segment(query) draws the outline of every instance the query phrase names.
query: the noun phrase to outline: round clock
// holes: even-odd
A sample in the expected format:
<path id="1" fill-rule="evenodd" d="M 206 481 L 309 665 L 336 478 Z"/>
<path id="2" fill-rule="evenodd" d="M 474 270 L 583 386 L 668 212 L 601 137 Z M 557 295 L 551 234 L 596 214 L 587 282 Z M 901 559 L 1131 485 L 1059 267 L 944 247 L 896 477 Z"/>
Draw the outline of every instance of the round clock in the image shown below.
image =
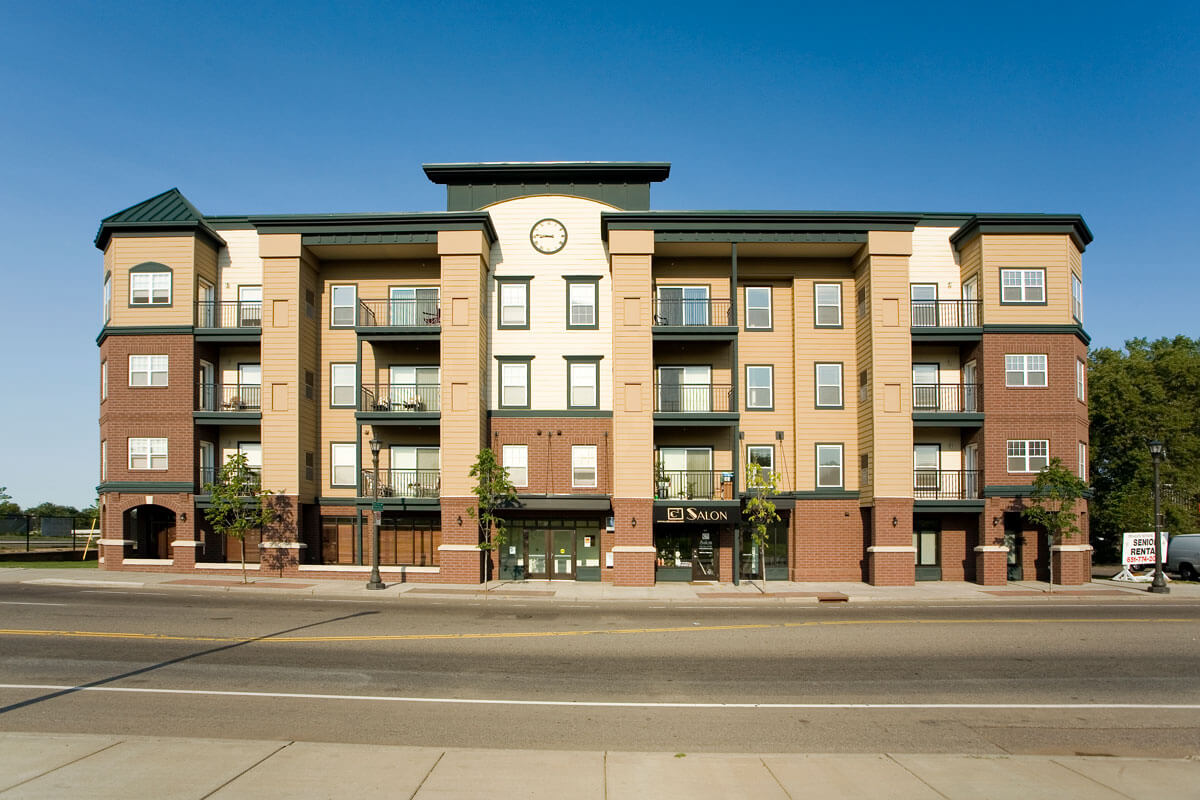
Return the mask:
<path id="1" fill-rule="evenodd" d="M 550 218 L 545 218 L 535 223 L 530 230 L 530 239 L 533 246 L 537 251 L 546 254 L 556 253 L 563 249 L 567 240 L 567 232 L 565 226 L 557 220 Z"/>

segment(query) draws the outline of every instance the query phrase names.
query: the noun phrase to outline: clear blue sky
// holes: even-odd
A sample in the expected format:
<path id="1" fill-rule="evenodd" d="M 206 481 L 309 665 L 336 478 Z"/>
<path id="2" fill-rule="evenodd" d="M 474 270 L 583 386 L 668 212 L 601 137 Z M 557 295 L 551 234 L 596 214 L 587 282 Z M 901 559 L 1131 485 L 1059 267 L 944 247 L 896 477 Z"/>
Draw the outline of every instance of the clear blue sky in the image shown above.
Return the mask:
<path id="1" fill-rule="evenodd" d="M 0 405 L 0 481 L 23 506 L 47 500 L 86 506 L 98 481 L 97 401 L 101 255 L 90 242 L 102 217 L 176 185 L 205 213 L 439 210 L 445 190 L 426 181 L 421 162 L 495 160 L 669 160 L 673 177 L 653 189 L 653 207 L 1081 212 L 1097 237 L 1085 256 L 1087 326 L 1095 346 L 1119 346 L 1127 337 L 1198 336 L 1196 232 L 1200 218 L 1200 12 L 1185 3 L 867 4 L 697 3 L 382 3 L 34 3 L 0 0 L 0 271 L 0 329 L 4 368 Z"/>

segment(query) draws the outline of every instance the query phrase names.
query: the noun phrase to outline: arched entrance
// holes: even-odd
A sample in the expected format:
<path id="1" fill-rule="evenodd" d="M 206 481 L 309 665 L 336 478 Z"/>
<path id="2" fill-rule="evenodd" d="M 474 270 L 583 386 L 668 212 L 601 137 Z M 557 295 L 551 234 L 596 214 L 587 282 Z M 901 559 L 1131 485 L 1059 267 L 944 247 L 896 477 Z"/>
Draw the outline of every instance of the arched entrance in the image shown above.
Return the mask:
<path id="1" fill-rule="evenodd" d="M 139 505 L 125 511 L 123 517 L 123 538 L 134 544 L 126 544 L 124 548 L 124 558 L 171 559 L 170 544 L 175 538 L 176 514 L 169 509 L 156 505 Z"/>

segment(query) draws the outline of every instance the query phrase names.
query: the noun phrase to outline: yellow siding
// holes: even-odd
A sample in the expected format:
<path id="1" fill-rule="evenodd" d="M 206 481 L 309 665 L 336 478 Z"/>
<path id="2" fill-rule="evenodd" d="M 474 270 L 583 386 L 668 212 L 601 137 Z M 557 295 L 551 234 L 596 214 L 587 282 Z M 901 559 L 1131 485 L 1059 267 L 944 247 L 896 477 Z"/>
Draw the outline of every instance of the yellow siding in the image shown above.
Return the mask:
<path id="1" fill-rule="evenodd" d="M 263 488 L 291 495 L 299 495 L 303 465 L 300 446 L 298 354 L 300 337 L 300 321 L 303 311 L 296 299 L 299 291 L 302 262 L 297 248 L 295 256 L 263 258 L 263 300 L 264 308 L 261 347 L 264 395 L 262 412 Z M 270 386 L 282 384 L 286 393 L 286 411 L 273 408 Z M 276 305 L 277 300 L 284 301 L 285 305 Z"/>
<path id="2" fill-rule="evenodd" d="M 115 326 L 193 325 L 196 244 L 194 235 L 153 237 L 113 235 L 109 246 L 112 256 L 111 270 L 113 275 L 112 294 L 112 318 L 109 324 Z M 164 264 L 172 269 L 172 304 L 168 307 L 144 306 L 130 307 L 129 269 L 144 262 L 155 262 Z"/>
<path id="3" fill-rule="evenodd" d="M 486 324 L 482 307 L 482 280 L 487 271 L 487 260 L 482 253 L 445 252 L 463 249 L 440 236 L 442 295 L 444 309 L 441 339 L 442 395 L 452 401 L 453 383 L 466 384 L 465 408 L 454 402 L 444 402 L 441 415 L 441 432 L 442 496 L 469 497 L 472 483 L 468 473 L 485 441 L 483 434 L 484 417 L 480 392 L 484 376 L 483 367 L 487 349 Z M 452 312 L 453 304 L 465 307 L 465 315 Z"/>
<path id="4" fill-rule="evenodd" d="M 654 432 L 652 416 L 653 356 L 650 325 L 651 319 L 651 285 L 652 253 L 611 255 L 612 295 L 623 308 L 621 319 L 615 320 L 612 328 L 613 382 L 616 388 L 613 416 L 613 449 L 614 495 L 625 498 L 652 498 L 652 456 L 654 444 Z M 619 238 L 630 243 L 640 232 Z"/>
<path id="5" fill-rule="evenodd" d="M 984 322 L 988 324 L 1069 324 L 1073 322 L 1070 309 L 1070 250 L 1075 249 L 1068 235 L 988 234 L 978 237 L 981 241 L 981 290 L 983 302 Z M 1047 305 L 1000 305 L 1000 271 L 1007 268 L 1045 268 Z"/>

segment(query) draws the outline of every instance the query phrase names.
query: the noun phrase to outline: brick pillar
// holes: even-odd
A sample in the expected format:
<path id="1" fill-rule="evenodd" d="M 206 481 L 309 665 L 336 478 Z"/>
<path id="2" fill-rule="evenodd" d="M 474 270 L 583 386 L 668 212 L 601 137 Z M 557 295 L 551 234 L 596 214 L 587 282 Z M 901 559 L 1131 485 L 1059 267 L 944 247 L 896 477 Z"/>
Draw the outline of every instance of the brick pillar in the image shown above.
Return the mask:
<path id="1" fill-rule="evenodd" d="M 1003 585 L 1007 584 L 1008 548 L 1003 545 L 982 545 L 974 547 L 976 567 L 976 583 L 980 585 Z"/>
<path id="2" fill-rule="evenodd" d="M 612 502 L 615 522 L 614 567 L 613 584 L 619 586 L 653 586 L 655 579 L 655 550 L 653 540 L 653 500 L 620 499 L 614 498 Z"/>
<path id="3" fill-rule="evenodd" d="M 1081 585 L 1091 582 L 1091 556 L 1093 548 L 1089 545 L 1055 545 L 1050 548 L 1053 561 L 1053 575 L 1054 583 L 1058 585 Z"/>
<path id="4" fill-rule="evenodd" d="M 733 582 L 734 570 L 737 563 L 737 557 L 734 551 L 734 533 L 731 526 L 723 526 L 718 533 L 718 577 L 721 582 Z"/>
<path id="5" fill-rule="evenodd" d="M 872 522 L 872 542 L 868 549 L 868 578 L 871 585 L 898 586 L 915 585 L 915 550 L 912 544 L 913 520 L 913 500 L 904 498 L 876 498 Z"/>
<path id="6" fill-rule="evenodd" d="M 467 510 L 477 508 L 475 497 L 442 497 L 440 501 L 441 517 L 442 543 L 439 547 L 439 582 L 447 583 L 481 584 L 483 576 L 483 561 L 481 552 L 478 548 L 479 540 L 478 520 L 470 515 Z"/>

